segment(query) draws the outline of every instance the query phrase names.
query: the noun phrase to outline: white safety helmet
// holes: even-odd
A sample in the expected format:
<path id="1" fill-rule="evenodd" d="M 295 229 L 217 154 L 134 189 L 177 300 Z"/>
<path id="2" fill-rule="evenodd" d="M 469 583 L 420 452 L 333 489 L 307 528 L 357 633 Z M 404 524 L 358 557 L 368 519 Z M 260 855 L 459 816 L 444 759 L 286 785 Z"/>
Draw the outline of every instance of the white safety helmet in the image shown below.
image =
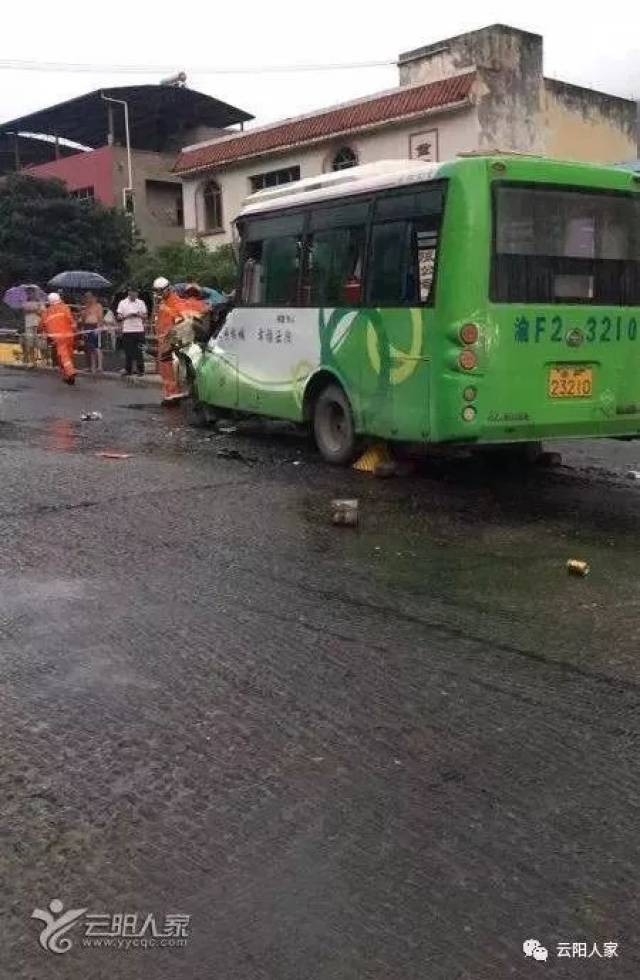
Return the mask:
<path id="1" fill-rule="evenodd" d="M 162 291 L 168 288 L 170 284 L 168 279 L 162 276 L 155 278 L 153 283 L 153 287 L 154 291 Z"/>
<path id="2" fill-rule="evenodd" d="M 60 294 L 56 292 L 51 292 L 53 293 L 48 294 L 47 299 L 48 303 L 51 305 L 61 302 L 61 298 Z"/>

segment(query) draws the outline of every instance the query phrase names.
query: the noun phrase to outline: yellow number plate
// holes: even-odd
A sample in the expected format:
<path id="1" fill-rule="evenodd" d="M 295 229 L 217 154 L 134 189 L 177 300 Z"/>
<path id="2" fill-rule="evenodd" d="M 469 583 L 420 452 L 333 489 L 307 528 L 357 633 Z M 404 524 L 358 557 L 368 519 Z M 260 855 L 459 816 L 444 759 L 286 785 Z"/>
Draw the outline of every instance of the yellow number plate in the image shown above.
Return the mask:
<path id="1" fill-rule="evenodd" d="M 556 366 L 550 368 L 548 379 L 548 393 L 551 398 L 580 398 L 591 397 L 593 390 L 593 369 L 589 367 Z"/>

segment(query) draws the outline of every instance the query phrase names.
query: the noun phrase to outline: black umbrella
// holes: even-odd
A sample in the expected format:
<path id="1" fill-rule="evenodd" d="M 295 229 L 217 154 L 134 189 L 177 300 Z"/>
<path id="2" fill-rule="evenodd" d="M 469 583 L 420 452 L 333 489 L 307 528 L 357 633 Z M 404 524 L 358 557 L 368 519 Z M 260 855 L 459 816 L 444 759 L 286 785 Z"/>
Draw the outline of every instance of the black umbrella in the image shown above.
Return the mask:
<path id="1" fill-rule="evenodd" d="M 51 279 L 48 285 L 50 290 L 67 289 L 90 290 L 96 290 L 105 289 L 111 287 L 111 282 L 101 275 L 93 272 L 80 270 L 69 271 L 61 272 Z"/>

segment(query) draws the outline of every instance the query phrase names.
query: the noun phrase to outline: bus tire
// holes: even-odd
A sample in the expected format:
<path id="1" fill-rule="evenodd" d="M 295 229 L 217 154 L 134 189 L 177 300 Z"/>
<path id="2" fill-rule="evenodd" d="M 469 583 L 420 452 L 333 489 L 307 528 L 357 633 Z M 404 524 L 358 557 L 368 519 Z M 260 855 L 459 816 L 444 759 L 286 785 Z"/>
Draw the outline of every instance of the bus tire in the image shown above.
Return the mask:
<path id="1" fill-rule="evenodd" d="M 323 459 L 331 465 L 342 466 L 348 465 L 354 458 L 357 446 L 355 428 L 351 406 L 343 389 L 338 384 L 328 384 L 319 394 L 313 407 L 313 429 L 316 445 Z"/>

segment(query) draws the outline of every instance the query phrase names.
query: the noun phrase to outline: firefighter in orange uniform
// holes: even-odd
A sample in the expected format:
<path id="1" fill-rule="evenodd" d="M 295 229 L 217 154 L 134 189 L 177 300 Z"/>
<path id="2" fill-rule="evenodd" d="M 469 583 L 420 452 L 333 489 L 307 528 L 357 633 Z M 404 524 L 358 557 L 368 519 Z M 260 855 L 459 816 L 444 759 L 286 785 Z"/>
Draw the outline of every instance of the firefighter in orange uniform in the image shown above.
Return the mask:
<path id="1" fill-rule="evenodd" d="M 53 343 L 56 351 L 58 363 L 63 381 L 69 385 L 75 385 L 76 371 L 73 360 L 75 332 L 75 322 L 70 307 L 63 301 L 58 293 L 50 293 L 47 298 L 48 305 L 43 312 L 41 316 L 39 329 L 46 334 Z"/>
<path id="2" fill-rule="evenodd" d="M 166 336 L 177 318 L 186 312 L 184 302 L 171 287 L 169 281 L 164 277 L 158 277 L 153 284 L 153 288 L 158 300 L 156 319 L 156 331 L 159 355 L 163 354 Z M 163 387 L 163 404 L 169 404 L 185 397 L 185 393 L 181 393 L 175 379 L 173 364 L 172 360 L 164 360 L 160 359 L 160 371 Z"/>

